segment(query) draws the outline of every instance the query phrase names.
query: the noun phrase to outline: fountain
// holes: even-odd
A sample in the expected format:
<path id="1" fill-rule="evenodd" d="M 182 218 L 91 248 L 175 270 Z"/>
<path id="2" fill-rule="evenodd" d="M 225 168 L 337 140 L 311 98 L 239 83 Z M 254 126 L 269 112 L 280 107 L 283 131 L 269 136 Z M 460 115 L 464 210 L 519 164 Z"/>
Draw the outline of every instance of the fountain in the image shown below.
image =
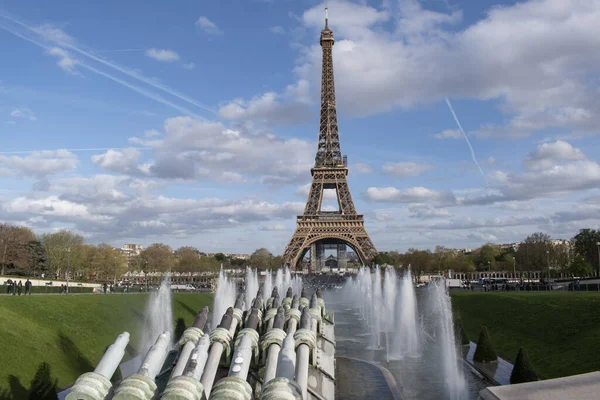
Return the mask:
<path id="1" fill-rule="evenodd" d="M 439 321 L 436 328 L 436 336 L 441 352 L 441 358 L 445 380 L 445 384 L 448 395 L 451 400 L 456 400 L 468 398 L 467 384 L 462 369 L 459 364 L 460 360 L 459 355 L 458 343 L 456 339 L 452 315 L 451 300 L 446 288 L 445 280 L 441 279 L 429 285 L 429 290 L 431 305 L 435 320 Z"/>
<path id="2" fill-rule="evenodd" d="M 221 318 L 227 309 L 234 306 L 237 295 L 237 290 L 235 282 L 229 279 L 222 268 L 221 269 L 219 275 L 213 303 L 213 311 L 210 330 L 214 330 L 221 320 Z"/>
<path id="3" fill-rule="evenodd" d="M 403 358 L 408 356 L 411 357 L 417 357 L 419 354 L 419 339 L 417 333 L 417 304 L 410 266 L 401 281 L 400 296 L 398 303 L 398 311 L 394 317 L 396 321 L 396 332 L 398 332 L 393 343 L 393 353 L 395 357 Z"/>
<path id="4" fill-rule="evenodd" d="M 141 347 L 141 354 L 146 354 L 152 345 L 154 345 L 157 337 L 164 332 L 168 332 L 171 338 L 173 336 L 174 326 L 173 319 L 172 304 L 170 284 L 170 275 L 167 274 L 162 281 L 158 291 L 152 292 L 146 308 L 146 318 Z"/>
<path id="5" fill-rule="evenodd" d="M 248 311 L 251 307 L 254 294 L 258 292 L 259 286 L 259 281 L 257 271 L 249 267 L 246 267 L 245 286 L 245 307 Z"/>

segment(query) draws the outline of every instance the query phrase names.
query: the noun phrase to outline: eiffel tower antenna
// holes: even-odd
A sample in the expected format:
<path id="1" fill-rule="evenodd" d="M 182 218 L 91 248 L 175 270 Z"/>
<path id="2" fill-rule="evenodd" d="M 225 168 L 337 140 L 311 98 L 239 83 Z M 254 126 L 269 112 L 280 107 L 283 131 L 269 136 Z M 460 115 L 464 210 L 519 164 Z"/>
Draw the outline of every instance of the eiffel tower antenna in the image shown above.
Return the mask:
<path id="1" fill-rule="evenodd" d="M 321 31 L 320 42 L 322 49 L 322 70 L 319 136 L 315 164 L 311 170 L 312 182 L 303 215 L 297 216 L 297 228 L 283 255 L 285 265 L 295 269 L 309 249 L 311 254 L 310 272 L 318 272 L 323 266 L 325 248 L 337 247 L 338 259 L 338 268 L 346 265 L 345 254 L 346 246 L 351 247 L 364 265 L 370 264 L 373 258 L 377 255 L 377 251 L 364 227 L 364 216 L 356 212 L 347 181 L 348 170 L 346 157 L 342 155 L 337 121 L 332 50 L 334 43 L 333 31 L 328 27 L 328 9 L 325 7 L 325 28 Z M 339 211 L 325 211 L 321 209 L 325 189 L 335 189 Z"/>

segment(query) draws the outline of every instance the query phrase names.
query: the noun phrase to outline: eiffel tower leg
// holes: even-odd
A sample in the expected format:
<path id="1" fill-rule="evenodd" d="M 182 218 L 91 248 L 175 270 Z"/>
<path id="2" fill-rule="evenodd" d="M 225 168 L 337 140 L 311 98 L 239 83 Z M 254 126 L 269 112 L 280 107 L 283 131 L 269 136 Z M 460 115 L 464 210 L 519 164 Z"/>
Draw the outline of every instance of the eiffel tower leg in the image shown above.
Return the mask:
<path id="1" fill-rule="evenodd" d="M 310 248 L 310 264 L 309 271 L 312 272 L 316 270 L 318 257 L 317 254 L 317 244 L 313 243 Z"/>
<path id="2" fill-rule="evenodd" d="M 346 245 L 344 244 L 338 244 L 337 249 L 337 256 L 338 268 L 346 268 L 347 264 L 346 255 Z"/>

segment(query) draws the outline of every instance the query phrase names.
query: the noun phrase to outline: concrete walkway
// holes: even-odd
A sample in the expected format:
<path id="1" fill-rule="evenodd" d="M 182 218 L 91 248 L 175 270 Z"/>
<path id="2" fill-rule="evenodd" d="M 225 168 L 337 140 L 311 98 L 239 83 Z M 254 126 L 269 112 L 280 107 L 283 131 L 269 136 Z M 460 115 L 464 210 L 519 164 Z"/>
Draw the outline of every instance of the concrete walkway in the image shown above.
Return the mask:
<path id="1" fill-rule="evenodd" d="M 514 367 L 513 364 L 499 357 L 497 362 L 491 363 L 482 363 L 474 361 L 473 358 L 476 348 L 476 343 L 471 341 L 469 347 L 468 353 L 465 357 L 465 361 L 473 368 L 482 375 L 496 385 L 510 385 L 510 376 Z"/>

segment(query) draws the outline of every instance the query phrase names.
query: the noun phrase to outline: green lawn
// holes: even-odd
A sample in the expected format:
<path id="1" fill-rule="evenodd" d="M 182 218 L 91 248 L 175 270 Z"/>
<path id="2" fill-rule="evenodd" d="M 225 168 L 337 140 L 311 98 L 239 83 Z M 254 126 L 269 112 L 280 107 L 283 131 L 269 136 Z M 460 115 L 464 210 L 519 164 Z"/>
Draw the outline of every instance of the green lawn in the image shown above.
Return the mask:
<path id="1" fill-rule="evenodd" d="M 499 356 L 513 362 L 521 345 L 525 348 L 538 375 L 547 379 L 600 370 L 600 293 L 462 293 L 456 292 L 451 294 L 453 307 L 456 315 L 462 319 L 464 327 L 471 340 L 477 342 L 481 325 L 487 326 L 495 349 Z"/>
<path id="2" fill-rule="evenodd" d="M 74 382 L 80 374 L 93 369 L 101 357 L 107 345 L 111 344 L 119 333 L 126 331 L 131 334 L 130 346 L 125 357 L 129 357 L 137 351 L 144 319 L 144 312 L 148 298 L 148 294 L 132 294 L 118 295 L 28 296 L 0 296 L 0 391 L 19 384 L 28 387 L 40 363 L 44 360 L 51 365 L 52 375 L 58 378 L 58 387 L 64 387 Z M 190 326 L 197 312 L 207 305 L 212 306 L 212 294 L 195 294 L 173 293 L 174 322 L 183 317 L 186 326 Z M 18 381 L 14 377 L 9 379 L 9 375 L 14 375 Z"/>

